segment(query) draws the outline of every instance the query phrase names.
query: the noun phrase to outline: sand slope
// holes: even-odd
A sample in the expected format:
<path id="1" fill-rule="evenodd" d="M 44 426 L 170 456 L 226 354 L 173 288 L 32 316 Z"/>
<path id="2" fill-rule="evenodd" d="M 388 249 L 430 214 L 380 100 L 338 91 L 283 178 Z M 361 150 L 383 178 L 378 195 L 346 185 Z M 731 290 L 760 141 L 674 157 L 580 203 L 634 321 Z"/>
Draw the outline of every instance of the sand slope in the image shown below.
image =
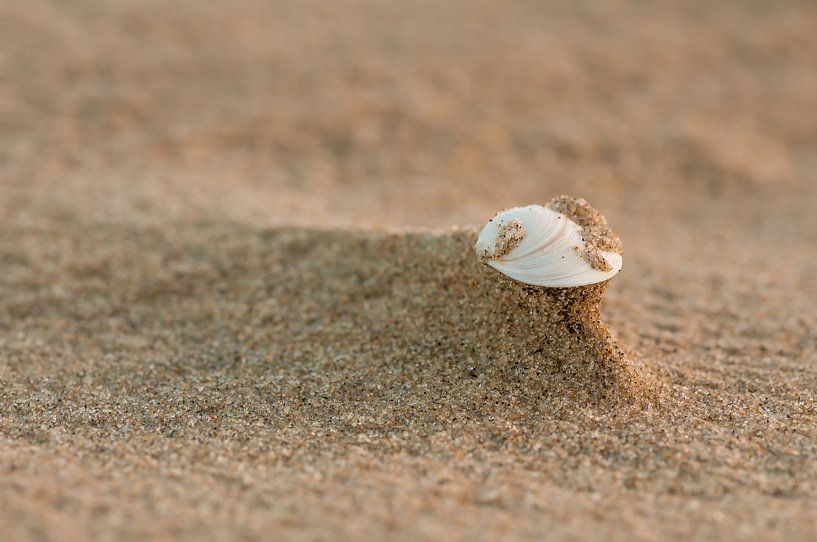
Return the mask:
<path id="1" fill-rule="evenodd" d="M 2 518 L 20 536 L 116 535 L 259 536 L 270 531 L 291 536 L 419 536 L 445 533 L 465 537 L 625 534 L 634 527 L 637 535 L 724 536 L 723 521 L 753 533 L 807 534 L 814 510 L 814 369 L 797 361 L 814 347 L 799 342 L 782 351 L 722 345 L 671 321 L 676 310 L 692 310 L 695 300 L 678 300 L 671 285 L 625 301 L 613 280 L 607 312 L 620 313 L 610 321 L 641 325 L 640 337 L 617 330 L 655 364 L 667 386 L 655 408 L 614 407 L 582 393 L 582 380 L 525 338 L 505 335 L 521 323 L 490 334 L 484 325 L 497 325 L 484 284 L 509 284 L 470 256 L 472 232 L 398 235 L 312 230 L 255 230 L 232 224 L 200 224 L 172 230 L 77 226 L 71 232 L 12 232 L 2 241 L 4 288 L 2 397 Z M 705 376 L 690 358 L 699 356 L 723 369 L 744 366 L 741 378 Z M 777 333 L 800 333 L 783 325 Z M 513 319 L 512 307 L 498 313 Z"/>

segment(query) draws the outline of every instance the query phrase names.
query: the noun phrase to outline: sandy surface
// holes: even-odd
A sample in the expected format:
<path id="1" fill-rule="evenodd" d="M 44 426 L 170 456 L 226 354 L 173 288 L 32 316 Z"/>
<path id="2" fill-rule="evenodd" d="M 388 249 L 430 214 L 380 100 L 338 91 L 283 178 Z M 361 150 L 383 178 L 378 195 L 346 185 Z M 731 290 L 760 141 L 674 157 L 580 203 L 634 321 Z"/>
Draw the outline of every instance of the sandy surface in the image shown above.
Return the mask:
<path id="1" fill-rule="evenodd" d="M 547 3 L 533 2 L 384 2 L 140 1 L 7 2 L 0 7 L 0 540 L 508 539 L 813 539 L 817 534 L 817 136 L 817 10 L 812 2 Z M 556 354 L 527 294 L 477 262 L 470 249 L 475 229 L 503 206 L 545 202 L 562 192 L 584 197 L 603 212 L 624 243 L 625 268 L 609 285 L 601 315 L 637 370 L 613 386 L 596 368 Z M 647 402 L 618 391 L 644 390 Z"/>

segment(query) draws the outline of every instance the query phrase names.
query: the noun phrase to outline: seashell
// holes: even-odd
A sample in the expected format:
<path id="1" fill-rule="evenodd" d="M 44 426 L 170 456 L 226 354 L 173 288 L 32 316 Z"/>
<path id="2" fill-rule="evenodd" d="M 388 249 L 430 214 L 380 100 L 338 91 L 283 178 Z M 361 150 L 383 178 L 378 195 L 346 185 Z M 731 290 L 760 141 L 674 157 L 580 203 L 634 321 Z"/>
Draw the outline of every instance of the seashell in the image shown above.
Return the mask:
<path id="1" fill-rule="evenodd" d="M 623 260 L 620 240 L 607 224 L 605 219 L 584 200 L 561 195 L 546 206 L 532 205 L 508 209 L 499 213 L 481 229 L 474 249 L 482 261 L 513 279 L 527 284 L 549 287 L 575 287 L 603 282 L 615 276 L 621 269 Z"/>

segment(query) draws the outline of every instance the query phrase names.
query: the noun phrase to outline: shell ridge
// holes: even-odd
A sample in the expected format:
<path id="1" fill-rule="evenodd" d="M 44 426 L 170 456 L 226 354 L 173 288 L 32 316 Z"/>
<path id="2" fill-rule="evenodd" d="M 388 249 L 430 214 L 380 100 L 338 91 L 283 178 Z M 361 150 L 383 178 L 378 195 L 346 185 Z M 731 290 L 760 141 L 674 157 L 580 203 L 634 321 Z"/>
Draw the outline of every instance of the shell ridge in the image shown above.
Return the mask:
<path id="1" fill-rule="evenodd" d="M 560 236 L 568 229 L 567 220 L 560 220 L 554 229 L 553 233 L 546 237 L 535 246 L 528 251 L 514 256 L 503 258 L 504 261 L 509 262 L 518 261 L 528 257 L 538 252 L 546 250 L 558 241 Z"/>

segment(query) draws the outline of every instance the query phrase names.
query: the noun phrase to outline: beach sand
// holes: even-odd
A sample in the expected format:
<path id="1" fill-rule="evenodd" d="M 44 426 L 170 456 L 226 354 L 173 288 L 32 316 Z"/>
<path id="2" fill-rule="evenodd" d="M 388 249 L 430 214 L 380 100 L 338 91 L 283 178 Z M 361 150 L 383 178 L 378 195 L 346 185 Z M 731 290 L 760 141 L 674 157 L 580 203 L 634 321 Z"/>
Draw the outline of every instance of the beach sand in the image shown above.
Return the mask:
<path id="1" fill-rule="evenodd" d="M 817 9 L 809 2 L 560 3 L 412 2 L 108 2 L 86 0 L 68 3 L 36 1 L 0 5 L 0 540 L 654 540 L 813 539 L 817 534 L 817 196 Z M 577 328 L 559 326 L 549 294 L 514 283 L 479 263 L 472 248 L 477 229 L 503 207 L 548 201 L 562 193 L 584 198 L 605 215 L 624 245 L 624 266 L 605 292 L 598 329 L 594 315 Z"/>

